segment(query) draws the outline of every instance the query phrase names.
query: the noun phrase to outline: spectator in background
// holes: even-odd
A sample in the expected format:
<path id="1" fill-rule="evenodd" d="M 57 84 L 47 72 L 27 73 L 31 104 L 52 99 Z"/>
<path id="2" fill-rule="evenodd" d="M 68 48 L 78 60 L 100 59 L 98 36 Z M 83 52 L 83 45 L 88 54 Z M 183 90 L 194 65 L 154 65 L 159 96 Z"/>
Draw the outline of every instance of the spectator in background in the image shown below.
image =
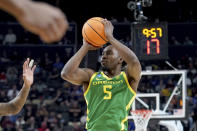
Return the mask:
<path id="1" fill-rule="evenodd" d="M 55 84 L 55 81 L 58 81 L 60 77 L 60 74 L 59 71 L 57 70 L 57 68 L 54 68 L 52 69 L 52 72 L 49 73 L 49 76 L 48 76 L 51 82 L 54 81 Z M 56 80 L 54 81 L 54 80 Z"/>
<path id="2" fill-rule="evenodd" d="M 72 40 L 67 39 L 69 38 L 63 37 L 61 41 L 58 42 L 59 45 L 71 45 L 74 44 L 70 41 Z"/>
<path id="3" fill-rule="evenodd" d="M 58 54 L 56 54 L 55 64 L 54 62 L 53 67 L 57 69 L 59 72 L 63 67 L 64 66 L 63 61 L 62 63 Z"/>
<path id="4" fill-rule="evenodd" d="M 29 95 L 30 100 L 37 99 L 39 97 L 39 93 L 35 86 L 32 86 L 31 91 L 31 93 Z"/>
<path id="5" fill-rule="evenodd" d="M 52 112 L 49 113 L 48 122 L 50 127 L 53 128 L 54 128 L 54 125 L 57 125 L 58 121 L 57 118 L 56 113 L 52 111 Z M 56 129 L 57 129 L 57 128 L 56 127 Z"/>
<path id="6" fill-rule="evenodd" d="M 125 17 L 123 19 L 123 23 L 130 24 L 131 22 L 127 19 L 129 18 Z"/>
<path id="7" fill-rule="evenodd" d="M 0 83 L 7 83 L 7 79 L 5 74 L 6 73 L 2 71 L 1 73 L 0 71 Z"/>
<path id="8" fill-rule="evenodd" d="M 12 89 L 8 90 L 8 94 L 7 95 L 10 100 L 17 96 L 19 92 L 17 89 L 17 88 L 16 84 L 13 84 L 12 87 Z"/>
<path id="9" fill-rule="evenodd" d="M 158 85 L 156 85 L 155 90 L 158 92 L 166 87 L 165 86 L 163 79 L 162 81 L 161 79 Z"/>
<path id="10" fill-rule="evenodd" d="M 177 40 L 175 36 L 172 36 L 171 39 L 172 45 L 181 45 L 181 43 Z"/>
<path id="11" fill-rule="evenodd" d="M 53 68 L 52 67 L 53 62 L 49 56 L 48 52 L 45 52 L 44 55 L 44 57 L 41 61 L 41 66 L 43 67 L 48 71 L 49 71 Z"/>
<path id="12" fill-rule="evenodd" d="M 73 54 L 73 48 L 65 48 L 65 53 L 64 60 L 65 58 L 67 62 L 68 58 L 69 60 L 70 58 Z"/>
<path id="13" fill-rule="evenodd" d="M 42 70 L 43 70 L 41 66 L 39 66 L 35 69 L 35 73 L 33 74 L 35 74 L 37 79 L 39 80 L 41 76 L 40 77 Z M 39 65 L 40 65 L 41 61 L 40 57 L 39 59 L 38 57 L 35 61 L 36 64 Z"/>
<path id="14" fill-rule="evenodd" d="M 118 21 L 116 18 L 112 17 L 109 19 L 112 23 L 117 23 Z"/>
<path id="15" fill-rule="evenodd" d="M 0 95 L 0 100 L 1 102 L 5 102 L 9 101 L 9 97 L 8 99 L 6 92 L 7 94 L 6 90 L 2 90 L 1 88 Z"/>
<path id="16" fill-rule="evenodd" d="M 79 106 L 78 101 L 74 100 L 73 99 L 69 108 L 69 112 L 70 120 L 72 123 L 76 123 L 80 122 L 80 119 L 82 111 L 81 110 Z"/>
<path id="17" fill-rule="evenodd" d="M 195 68 L 193 63 L 193 59 L 191 59 L 191 61 L 189 63 L 188 67 L 188 71 L 191 72 L 192 76 L 194 76 L 197 72 L 196 68 Z"/>
<path id="18" fill-rule="evenodd" d="M 86 122 L 87 118 L 87 111 L 84 111 L 82 116 L 81 116 L 80 120 L 82 127 L 85 127 Z M 84 128 L 84 130 L 85 130 L 85 129 Z"/>
<path id="19" fill-rule="evenodd" d="M 187 74 L 186 83 L 186 84 L 189 88 L 192 84 L 192 79 L 191 81 L 192 75 L 190 72 Z"/>
<path id="20" fill-rule="evenodd" d="M 190 40 L 189 36 L 186 36 L 184 39 L 184 45 L 193 45 L 193 41 Z"/>
<path id="21" fill-rule="evenodd" d="M 47 122 L 43 121 L 45 122 L 42 122 L 41 127 L 37 130 L 40 131 L 50 131 L 50 130 L 47 125 Z"/>
<path id="22" fill-rule="evenodd" d="M 7 34 L 5 36 L 3 43 L 3 45 L 10 45 L 15 44 L 16 40 L 17 39 L 15 34 L 13 33 L 12 29 L 9 29 Z"/>
<path id="23" fill-rule="evenodd" d="M 2 55 L 0 57 L 0 63 L 6 63 L 10 62 L 10 59 L 9 59 L 6 51 L 4 49 L 3 51 L 1 50 L 2 51 Z"/>
<path id="24" fill-rule="evenodd" d="M 197 85 L 197 74 L 195 74 L 193 78 L 192 82 L 196 87 Z"/>
<path id="25" fill-rule="evenodd" d="M 39 81 L 35 83 L 34 86 L 36 89 L 36 91 L 37 89 L 40 95 L 44 93 L 43 92 L 47 87 L 47 85 L 45 84 L 46 83 L 40 80 L 37 80 Z"/>
<path id="26" fill-rule="evenodd" d="M 16 67 L 8 67 L 7 70 L 6 75 L 6 79 L 7 77 L 8 82 L 14 82 L 17 78 L 18 71 L 17 71 Z"/>
<path id="27" fill-rule="evenodd" d="M 34 131 L 35 128 L 37 128 L 35 122 L 35 118 L 36 117 L 32 116 L 28 118 L 26 122 L 27 130 L 28 131 Z"/>
<path id="28" fill-rule="evenodd" d="M 11 122 L 10 117 L 7 117 L 7 116 L 2 119 L 1 127 L 6 131 L 10 131 L 15 130 L 14 125 L 15 124 Z"/>
<path id="29" fill-rule="evenodd" d="M 18 130 L 23 128 L 25 124 L 24 118 L 21 116 L 19 116 L 16 121 L 16 126 Z"/>

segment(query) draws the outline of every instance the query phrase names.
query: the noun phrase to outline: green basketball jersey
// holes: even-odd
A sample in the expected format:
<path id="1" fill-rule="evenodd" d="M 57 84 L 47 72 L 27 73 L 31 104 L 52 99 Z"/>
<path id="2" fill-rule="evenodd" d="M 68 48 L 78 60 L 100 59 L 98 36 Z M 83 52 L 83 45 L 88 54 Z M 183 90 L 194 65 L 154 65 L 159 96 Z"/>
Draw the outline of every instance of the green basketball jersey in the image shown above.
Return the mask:
<path id="1" fill-rule="evenodd" d="M 127 131 L 128 129 L 128 122 L 127 118 L 131 104 L 135 98 L 136 94 L 130 86 L 126 75 L 125 72 L 121 72 L 119 75 L 112 78 L 107 77 L 103 72 L 97 72 L 92 75 L 88 88 L 84 94 L 87 105 L 87 118 L 86 129 L 89 131 Z"/>

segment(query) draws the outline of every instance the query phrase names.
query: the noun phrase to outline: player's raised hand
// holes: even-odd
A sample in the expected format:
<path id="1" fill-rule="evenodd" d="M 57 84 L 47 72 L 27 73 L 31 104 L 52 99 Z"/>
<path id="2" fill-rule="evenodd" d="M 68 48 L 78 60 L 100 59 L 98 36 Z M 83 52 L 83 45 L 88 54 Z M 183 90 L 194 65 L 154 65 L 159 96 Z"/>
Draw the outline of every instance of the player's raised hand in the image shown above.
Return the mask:
<path id="1" fill-rule="evenodd" d="M 111 22 L 106 19 L 105 19 L 101 22 L 104 24 L 105 28 L 105 34 L 107 39 L 110 40 L 108 39 L 113 38 L 113 33 L 114 27 Z"/>
<path id="2" fill-rule="evenodd" d="M 25 28 L 29 31 L 40 36 L 41 39 L 45 42 L 49 43 L 61 40 L 65 33 L 68 28 L 68 22 L 65 16 L 61 10 L 55 7 L 54 7 L 42 2 L 34 2 L 30 0 L 23 0 L 22 3 L 23 1 L 22 11 L 20 15 L 17 14 L 16 17 L 17 19 L 23 26 Z"/>
<path id="3" fill-rule="evenodd" d="M 31 60 L 28 58 L 27 59 L 24 63 L 23 66 L 23 75 L 24 85 L 28 87 L 29 87 L 33 84 L 34 78 L 34 73 L 36 66 L 35 64 L 33 67 L 33 61 L 29 61 Z"/>

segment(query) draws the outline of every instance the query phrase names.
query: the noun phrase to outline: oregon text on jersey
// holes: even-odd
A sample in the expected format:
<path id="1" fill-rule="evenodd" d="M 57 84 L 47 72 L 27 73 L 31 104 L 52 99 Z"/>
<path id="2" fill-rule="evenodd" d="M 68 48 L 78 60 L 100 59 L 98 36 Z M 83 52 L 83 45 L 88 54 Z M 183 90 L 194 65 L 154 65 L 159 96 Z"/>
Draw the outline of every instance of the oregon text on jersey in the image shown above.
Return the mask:
<path id="1" fill-rule="evenodd" d="M 101 85 L 106 84 L 113 84 L 111 85 L 115 84 L 119 84 L 123 83 L 123 80 L 115 81 L 101 80 L 103 81 L 95 81 L 94 80 L 93 85 L 98 85 L 103 84 Z"/>

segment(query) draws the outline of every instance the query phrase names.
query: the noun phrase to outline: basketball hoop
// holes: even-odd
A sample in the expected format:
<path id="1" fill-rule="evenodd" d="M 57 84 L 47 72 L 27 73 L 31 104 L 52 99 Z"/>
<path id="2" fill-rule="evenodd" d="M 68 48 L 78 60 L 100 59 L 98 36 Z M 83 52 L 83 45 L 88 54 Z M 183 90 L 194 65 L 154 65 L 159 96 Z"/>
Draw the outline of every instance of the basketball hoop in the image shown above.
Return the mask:
<path id="1" fill-rule="evenodd" d="M 147 126 L 151 116 L 153 112 L 152 110 L 134 110 L 136 111 L 131 111 L 131 113 L 133 116 L 134 121 L 135 125 L 135 131 L 145 131 L 147 130 Z"/>

